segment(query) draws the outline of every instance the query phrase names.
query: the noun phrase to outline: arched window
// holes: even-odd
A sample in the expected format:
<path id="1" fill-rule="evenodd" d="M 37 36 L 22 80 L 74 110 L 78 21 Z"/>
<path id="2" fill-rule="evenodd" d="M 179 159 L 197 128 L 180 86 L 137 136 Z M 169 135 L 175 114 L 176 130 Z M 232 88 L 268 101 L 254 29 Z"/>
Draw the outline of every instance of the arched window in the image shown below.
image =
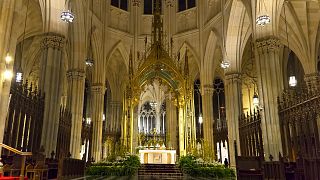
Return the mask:
<path id="1" fill-rule="evenodd" d="M 119 8 L 126 11 L 128 10 L 128 0 L 111 0 L 111 5 L 115 7 Z"/>
<path id="2" fill-rule="evenodd" d="M 179 12 L 182 11 L 192 8 L 196 6 L 195 0 L 179 0 L 178 3 L 179 3 L 178 6 L 178 10 Z"/>
<path id="3" fill-rule="evenodd" d="M 155 6 L 155 0 L 144 0 L 144 14 L 151 14 L 149 15 L 153 14 L 153 13 Z M 160 5 L 161 11 L 162 13 L 162 1 L 160 1 Z"/>

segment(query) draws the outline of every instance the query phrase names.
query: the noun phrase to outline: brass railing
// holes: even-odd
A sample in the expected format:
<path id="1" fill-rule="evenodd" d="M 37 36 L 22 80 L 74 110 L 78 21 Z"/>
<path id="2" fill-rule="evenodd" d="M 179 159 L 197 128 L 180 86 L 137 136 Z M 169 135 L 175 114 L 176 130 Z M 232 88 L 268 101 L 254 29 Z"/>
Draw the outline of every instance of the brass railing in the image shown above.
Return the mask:
<path id="1" fill-rule="evenodd" d="M 30 156 L 33 154 L 30 152 L 23 152 L 9 146 L 5 144 L 1 143 L 0 142 L 0 147 L 2 147 L 10 151 L 20 155 L 22 156 L 21 166 L 20 175 L 20 180 L 23 180 L 24 178 L 24 174 L 25 166 L 26 156 Z"/>

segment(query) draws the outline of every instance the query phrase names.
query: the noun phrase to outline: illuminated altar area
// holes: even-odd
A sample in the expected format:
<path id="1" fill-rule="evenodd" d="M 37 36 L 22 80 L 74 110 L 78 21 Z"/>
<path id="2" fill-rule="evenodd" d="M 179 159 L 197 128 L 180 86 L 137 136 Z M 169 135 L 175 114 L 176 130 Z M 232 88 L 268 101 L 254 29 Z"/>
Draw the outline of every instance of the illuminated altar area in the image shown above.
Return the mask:
<path id="1" fill-rule="evenodd" d="M 162 149 L 156 150 L 150 150 L 146 149 L 148 150 L 139 150 L 139 152 L 140 160 L 141 164 L 175 164 L 176 160 L 176 150 L 160 150 Z"/>
<path id="2" fill-rule="evenodd" d="M 189 69 L 189 60 L 187 47 L 177 54 L 173 54 L 173 41 L 165 41 L 165 37 L 163 33 L 163 22 L 161 18 L 161 11 L 154 12 L 152 27 L 152 36 L 145 36 L 145 51 L 136 58 L 134 53 L 130 52 L 128 66 L 129 72 L 128 81 L 124 95 L 123 124 L 121 134 L 122 146 L 133 154 L 138 154 L 141 158 L 141 163 L 166 164 L 174 164 L 176 160 L 176 154 L 182 157 L 196 148 L 196 124 L 194 116 L 193 87 L 193 81 L 189 81 L 194 78 L 197 74 Z M 159 3 L 157 8 L 154 9 L 159 10 Z"/>

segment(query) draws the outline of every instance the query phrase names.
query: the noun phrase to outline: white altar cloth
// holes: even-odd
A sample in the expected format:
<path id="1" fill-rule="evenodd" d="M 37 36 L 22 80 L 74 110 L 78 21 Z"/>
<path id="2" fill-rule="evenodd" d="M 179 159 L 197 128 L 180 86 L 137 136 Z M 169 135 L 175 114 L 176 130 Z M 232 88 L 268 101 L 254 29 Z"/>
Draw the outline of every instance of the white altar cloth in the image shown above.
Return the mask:
<path id="1" fill-rule="evenodd" d="M 139 150 L 141 164 L 175 164 L 176 160 L 176 150 Z"/>

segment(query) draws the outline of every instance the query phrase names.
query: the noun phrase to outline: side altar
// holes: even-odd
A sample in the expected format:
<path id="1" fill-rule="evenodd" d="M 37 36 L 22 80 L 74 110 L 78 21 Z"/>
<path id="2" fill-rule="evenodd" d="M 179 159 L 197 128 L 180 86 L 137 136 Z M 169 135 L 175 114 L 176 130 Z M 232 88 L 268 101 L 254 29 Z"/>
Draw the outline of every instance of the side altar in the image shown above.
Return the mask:
<path id="1" fill-rule="evenodd" d="M 175 164 L 176 160 L 176 150 L 160 150 L 162 149 L 156 150 L 147 149 L 143 150 L 139 150 L 140 160 L 141 164 Z"/>

